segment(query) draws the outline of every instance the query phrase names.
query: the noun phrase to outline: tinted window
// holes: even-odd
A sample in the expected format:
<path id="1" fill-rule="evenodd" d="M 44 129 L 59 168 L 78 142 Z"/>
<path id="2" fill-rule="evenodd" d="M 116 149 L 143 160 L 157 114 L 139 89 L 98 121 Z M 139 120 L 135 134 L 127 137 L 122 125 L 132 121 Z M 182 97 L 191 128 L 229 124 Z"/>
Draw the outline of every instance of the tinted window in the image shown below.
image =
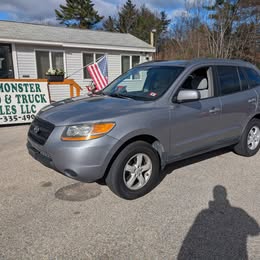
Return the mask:
<path id="1" fill-rule="evenodd" d="M 238 68 L 239 75 L 241 84 L 242 90 L 244 90 L 248 89 L 248 83 L 244 74 L 241 68 Z"/>
<path id="2" fill-rule="evenodd" d="M 221 95 L 225 95 L 233 93 L 241 91 L 240 90 L 240 84 L 237 69 L 236 67 L 224 66 L 218 66 L 217 69 L 219 78 L 220 86 L 220 91 Z"/>
<path id="3" fill-rule="evenodd" d="M 251 87 L 260 86 L 260 76 L 254 69 L 248 68 L 244 68 L 245 71 L 249 80 L 250 84 Z"/>

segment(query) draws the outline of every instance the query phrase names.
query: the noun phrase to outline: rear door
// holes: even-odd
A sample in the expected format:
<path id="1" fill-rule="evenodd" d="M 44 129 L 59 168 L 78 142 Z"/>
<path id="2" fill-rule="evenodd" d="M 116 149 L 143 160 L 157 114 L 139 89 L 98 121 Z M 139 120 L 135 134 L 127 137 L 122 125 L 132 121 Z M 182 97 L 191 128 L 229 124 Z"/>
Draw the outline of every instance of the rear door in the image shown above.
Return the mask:
<path id="1" fill-rule="evenodd" d="M 222 110 L 220 118 L 220 123 L 222 135 L 222 142 L 224 143 L 237 141 L 241 135 L 241 134 L 246 122 L 254 115 L 256 110 L 258 98 L 255 90 L 249 88 L 245 75 L 241 69 L 241 68 L 234 66 L 216 66 L 215 68 L 218 81 L 218 86 L 220 95 L 220 99 Z"/>
<path id="2" fill-rule="evenodd" d="M 257 92 L 258 97 L 258 102 L 259 100 L 260 96 L 260 73 L 256 69 L 250 68 L 241 68 L 241 70 L 243 70 L 247 78 L 249 83 L 249 87 L 253 89 Z M 257 113 L 260 113 L 260 106 L 259 101 L 258 103 Z"/>

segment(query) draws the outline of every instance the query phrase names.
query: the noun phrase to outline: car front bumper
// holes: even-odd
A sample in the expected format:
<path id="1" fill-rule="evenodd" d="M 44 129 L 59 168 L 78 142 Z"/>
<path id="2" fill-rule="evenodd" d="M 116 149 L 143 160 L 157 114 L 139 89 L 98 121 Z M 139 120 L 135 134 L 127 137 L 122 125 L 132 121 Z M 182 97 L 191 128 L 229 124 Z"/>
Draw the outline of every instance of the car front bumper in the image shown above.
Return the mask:
<path id="1" fill-rule="evenodd" d="M 30 155 L 35 159 L 45 166 L 54 170 L 68 177 L 84 182 L 93 182 L 102 178 L 105 173 L 113 154 L 113 150 L 117 148 L 118 140 L 107 135 L 100 138 L 87 141 L 62 141 L 60 138 L 64 128 L 60 127 L 56 127 L 44 145 L 40 145 L 38 144 L 28 137 L 27 148 Z"/>

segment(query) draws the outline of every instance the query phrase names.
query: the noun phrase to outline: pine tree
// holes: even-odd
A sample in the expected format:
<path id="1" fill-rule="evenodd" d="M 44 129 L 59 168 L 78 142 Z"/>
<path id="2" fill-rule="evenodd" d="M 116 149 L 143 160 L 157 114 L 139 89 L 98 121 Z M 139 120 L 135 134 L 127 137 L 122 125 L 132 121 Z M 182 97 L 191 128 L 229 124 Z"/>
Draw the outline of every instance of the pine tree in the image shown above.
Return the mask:
<path id="1" fill-rule="evenodd" d="M 161 11 L 160 14 L 160 20 L 162 33 L 165 33 L 166 32 L 171 21 L 170 19 L 167 19 L 167 15 L 165 11 Z"/>
<path id="2" fill-rule="evenodd" d="M 137 19 L 137 23 L 132 34 L 148 43 L 150 43 L 150 35 L 151 31 L 155 29 L 156 30 L 155 37 L 155 45 L 158 47 L 163 36 L 163 35 L 166 31 L 171 20 L 167 19 L 167 16 L 165 12 L 161 12 L 161 13 L 154 12 L 144 5 L 140 7 L 140 8 Z"/>
<path id="3" fill-rule="evenodd" d="M 127 0 L 127 1 L 119 12 L 119 31 L 122 33 L 131 33 L 133 30 L 136 24 L 136 20 L 138 12 L 137 8 L 136 10 L 136 5 L 133 4 L 131 0 Z"/>
<path id="4" fill-rule="evenodd" d="M 103 23 L 103 28 L 107 31 L 115 32 L 128 33 L 132 33 L 136 24 L 136 22 L 138 14 L 138 10 L 131 0 L 127 0 L 127 1 L 119 11 L 117 17 L 112 18 L 114 17 L 109 16 L 107 20 Z"/>
<path id="5" fill-rule="evenodd" d="M 103 28 L 107 31 L 113 32 L 117 32 L 119 31 L 117 23 L 117 19 L 110 16 L 105 21 L 103 24 Z"/>
<path id="6" fill-rule="evenodd" d="M 66 5 L 60 5 L 60 10 L 55 10 L 56 15 L 56 19 L 60 21 L 61 24 L 64 24 L 68 27 L 74 27 L 87 29 L 91 29 L 94 25 L 98 23 L 103 19 L 94 8 L 94 5 L 91 0 L 66 0 Z"/>
<path id="7" fill-rule="evenodd" d="M 127 0 L 123 7 L 119 11 L 117 17 L 110 17 L 103 23 L 104 30 L 115 32 L 129 33 L 149 43 L 150 43 L 150 34 L 153 29 L 156 29 L 155 40 L 158 44 L 164 33 L 166 31 L 171 20 L 167 19 L 167 14 L 163 11 L 160 13 L 154 12 L 144 5 L 138 8 L 133 4 L 131 0 Z"/>

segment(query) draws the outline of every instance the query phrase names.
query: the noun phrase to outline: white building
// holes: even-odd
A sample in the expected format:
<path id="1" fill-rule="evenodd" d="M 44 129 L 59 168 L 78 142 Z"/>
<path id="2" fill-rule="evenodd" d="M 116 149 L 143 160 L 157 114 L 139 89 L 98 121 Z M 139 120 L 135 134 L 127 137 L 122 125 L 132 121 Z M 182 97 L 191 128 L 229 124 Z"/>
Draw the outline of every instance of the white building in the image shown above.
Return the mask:
<path id="1" fill-rule="evenodd" d="M 137 38 L 129 34 L 114 33 L 101 31 L 96 31 L 81 29 L 75 29 L 53 26 L 13 22 L 7 21 L 0 21 L 0 78 L 4 78 L 25 79 L 30 78 L 34 79 L 41 78 L 45 78 L 45 73 L 50 67 L 63 69 L 67 77 L 85 65 L 96 60 L 102 55 L 106 54 L 108 59 L 108 71 L 109 81 L 111 81 L 124 72 L 136 65 L 151 59 L 152 53 L 156 51 L 152 46 Z M 91 79 L 86 69 L 79 71 L 71 77 L 83 88 L 91 83 Z"/>

